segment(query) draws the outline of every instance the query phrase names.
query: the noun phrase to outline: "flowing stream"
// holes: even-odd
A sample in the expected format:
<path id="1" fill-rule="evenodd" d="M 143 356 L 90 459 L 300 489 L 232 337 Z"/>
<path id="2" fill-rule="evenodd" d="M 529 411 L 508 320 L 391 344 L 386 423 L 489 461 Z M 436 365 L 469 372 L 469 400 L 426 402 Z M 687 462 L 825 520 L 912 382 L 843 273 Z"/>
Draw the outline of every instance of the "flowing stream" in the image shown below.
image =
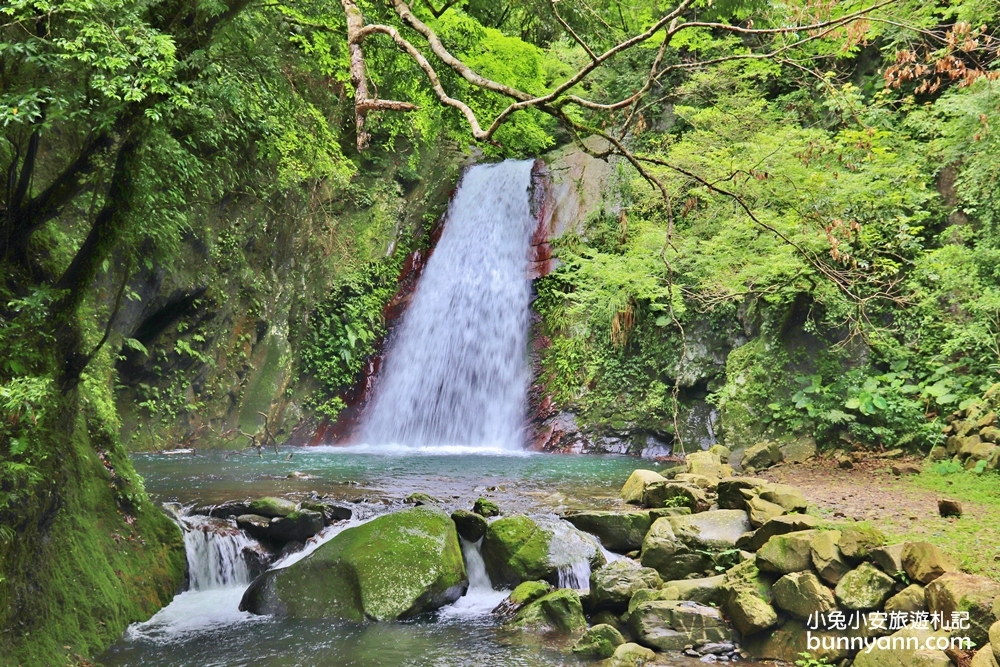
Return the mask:
<path id="1" fill-rule="evenodd" d="M 532 161 L 510 161 L 475 166 L 467 171 L 452 202 L 442 236 L 433 251 L 402 322 L 389 347 L 384 370 L 379 379 L 358 440 L 373 445 L 402 445 L 414 447 L 452 446 L 515 449 L 522 447 L 525 400 L 530 378 L 527 356 L 527 337 L 529 322 L 530 282 L 526 272 L 530 242 L 536 224 L 529 207 Z"/>

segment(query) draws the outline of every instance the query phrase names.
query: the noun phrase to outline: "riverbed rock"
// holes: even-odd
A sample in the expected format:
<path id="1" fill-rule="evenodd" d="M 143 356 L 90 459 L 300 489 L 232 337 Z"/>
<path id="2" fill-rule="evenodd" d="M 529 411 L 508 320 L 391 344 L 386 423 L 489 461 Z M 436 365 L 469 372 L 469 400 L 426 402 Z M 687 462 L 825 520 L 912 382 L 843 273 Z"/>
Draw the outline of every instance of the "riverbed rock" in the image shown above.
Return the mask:
<path id="1" fill-rule="evenodd" d="M 419 507 L 381 516 L 365 524 L 344 530 L 304 559 L 286 568 L 269 571 L 255 580 L 243 596 L 239 609 L 253 613 L 305 619 L 339 619 L 351 621 L 404 619 L 439 608 L 458 599 L 469 586 L 455 525 L 448 515 L 438 510 Z"/>
<path id="2" fill-rule="evenodd" d="M 731 477 L 731 478 L 720 480 L 717 488 L 718 504 L 721 509 L 744 509 L 746 500 L 742 490 L 752 490 L 766 485 L 767 481 L 754 477 Z"/>
<path id="3" fill-rule="evenodd" d="M 711 553 L 692 549 L 674 531 L 671 521 L 676 517 L 661 518 L 654 522 L 643 543 L 640 559 L 643 566 L 654 568 L 666 580 L 686 578 L 690 574 L 703 572 L 712 566 Z"/>
<path id="4" fill-rule="evenodd" d="M 625 643 L 618 647 L 609 661 L 607 667 L 643 667 L 655 660 L 656 655 L 654 651 L 634 643 Z"/>
<path id="5" fill-rule="evenodd" d="M 273 542 L 281 543 L 294 542 L 304 542 L 324 528 L 326 519 L 322 513 L 306 509 L 299 509 L 285 516 L 271 519 L 267 531 L 267 539 Z"/>
<path id="6" fill-rule="evenodd" d="M 947 638 L 947 633 L 943 631 L 922 630 L 909 627 L 898 631 L 880 641 L 881 647 L 877 645 L 870 651 L 862 650 L 855 659 L 852 667 L 954 667 L 951 659 L 941 650 L 924 648 L 929 638 Z M 908 644 L 907 638 L 914 638 L 917 649 Z"/>
<path id="7" fill-rule="evenodd" d="M 319 512 L 323 514 L 327 523 L 350 520 L 353 516 L 353 510 L 349 507 L 332 502 L 323 500 L 309 499 L 300 503 L 300 508 Z"/>
<path id="8" fill-rule="evenodd" d="M 296 503 L 285 499 L 273 497 L 264 497 L 252 501 L 248 506 L 248 514 L 262 516 L 270 518 L 287 516 L 298 509 Z"/>
<path id="9" fill-rule="evenodd" d="M 754 561 L 748 560 L 737 565 L 725 573 L 722 587 L 723 603 L 722 607 L 730 620 L 741 634 L 748 636 L 772 627 L 778 623 L 779 618 L 771 603 L 771 584 L 766 574 L 759 571 Z"/>
<path id="10" fill-rule="evenodd" d="M 587 625 L 579 595 L 575 590 L 567 589 L 558 589 L 541 597 L 523 606 L 507 625 L 514 628 L 537 630 L 552 630 L 570 633 L 583 630 Z"/>
<path id="11" fill-rule="evenodd" d="M 673 589 L 676 593 L 676 599 L 683 600 L 689 600 L 705 604 L 717 606 L 721 605 L 723 601 L 723 585 L 725 581 L 725 575 L 721 574 L 716 576 L 691 579 L 675 580 L 664 582 L 662 586 L 663 590 Z"/>
<path id="12" fill-rule="evenodd" d="M 619 513 L 603 511 L 585 511 L 568 514 L 564 518 L 580 530 L 595 535 L 606 549 L 620 553 L 624 553 L 641 548 L 642 542 L 652 523 L 652 518 L 649 511 L 640 511 Z"/>
<path id="13" fill-rule="evenodd" d="M 765 441 L 756 444 L 746 449 L 741 460 L 741 466 L 745 469 L 762 470 L 782 461 L 783 455 L 778 444 L 772 441 Z"/>
<path id="14" fill-rule="evenodd" d="M 487 518 L 498 516 L 501 514 L 499 506 L 494 502 L 486 498 L 480 497 L 474 502 L 473 509 L 474 513 Z"/>
<path id="15" fill-rule="evenodd" d="M 645 487 L 642 499 L 642 504 L 647 507 L 654 508 L 677 506 L 689 507 L 693 513 L 702 512 L 710 508 L 704 491 L 695 486 L 678 482 L 666 481 L 660 482 L 656 481 L 650 483 Z"/>
<path id="16" fill-rule="evenodd" d="M 750 526 L 746 512 L 739 510 L 713 510 L 686 516 L 668 518 L 675 535 L 693 550 L 716 551 L 732 549 L 741 535 L 750 530 Z"/>
<path id="17" fill-rule="evenodd" d="M 732 470 L 728 464 L 724 464 L 721 459 L 717 454 L 710 451 L 699 451 L 688 454 L 685 459 L 686 469 L 688 473 L 721 479 L 732 475 Z"/>
<path id="18" fill-rule="evenodd" d="M 587 629 L 582 636 L 573 647 L 573 652 L 588 657 L 599 659 L 611 658 L 618 647 L 625 643 L 624 638 L 618 629 L 608 624 L 597 624 Z"/>
<path id="19" fill-rule="evenodd" d="M 633 504 L 643 504 L 643 500 L 646 487 L 650 484 L 656 482 L 663 482 L 667 481 L 665 477 L 651 470 L 636 469 L 629 477 L 620 491 L 619 495 L 626 503 Z"/>
<path id="20" fill-rule="evenodd" d="M 596 538 L 575 528 L 567 522 L 543 516 L 531 517 L 518 515 L 500 518 L 490 524 L 484 537 L 481 550 L 487 571 L 494 586 L 512 587 L 524 581 L 544 580 L 557 585 L 559 568 L 567 568 L 579 562 L 588 562 L 592 571 L 605 564 L 605 559 Z"/>
<path id="21" fill-rule="evenodd" d="M 731 633 L 718 609 L 690 601 L 660 600 L 640 603 L 629 616 L 629 628 L 639 643 L 660 650 L 680 650 L 689 645 L 698 645 L 703 643 L 725 641 L 730 638 Z"/>
<path id="22" fill-rule="evenodd" d="M 757 566 L 763 571 L 784 574 L 809 570 L 812 566 L 811 545 L 819 531 L 801 531 L 782 535 L 777 535 L 770 538 L 758 552 L 756 560 Z"/>
<path id="23" fill-rule="evenodd" d="M 924 587 L 919 584 L 911 584 L 898 593 L 889 598 L 884 605 L 884 611 L 888 613 L 895 612 L 903 612 L 910 613 L 918 611 L 926 611 L 927 607 Z"/>
<path id="24" fill-rule="evenodd" d="M 543 581 L 526 581 L 514 588 L 510 595 L 492 610 L 493 614 L 506 621 L 511 619 L 523 606 L 540 598 L 553 591 L 552 585 Z"/>
<path id="25" fill-rule="evenodd" d="M 813 572 L 795 572 L 783 576 L 777 580 L 772 588 L 772 592 L 775 604 L 796 618 L 804 621 L 814 614 L 821 614 L 836 608 L 836 603 L 832 591 L 825 586 Z"/>
<path id="26" fill-rule="evenodd" d="M 972 641 L 974 646 L 980 646 L 988 641 L 989 628 L 997 620 L 993 614 L 993 602 L 1000 594 L 1000 583 L 986 577 L 958 572 L 948 572 L 937 578 L 926 586 L 925 597 L 928 609 L 932 614 L 940 613 L 948 620 L 954 612 L 967 612 L 969 616 L 969 629 L 955 630 L 952 634 L 956 636 L 968 636 Z"/>
<path id="27" fill-rule="evenodd" d="M 853 569 L 839 549 L 840 531 L 832 530 L 823 530 L 818 533 L 811 543 L 810 548 L 813 566 L 821 578 L 826 582 L 835 586 L 845 574 Z"/>
<path id="28" fill-rule="evenodd" d="M 871 610 L 880 608 L 892 593 L 896 581 L 869 563 L 865 562 L 843 576 L 836 586 L 834 593 L 837 601 L 843 609 L 854 611 Z"/>
<path id="29" fill-rule="evenodd" d="M 758 551 L 770 538 L 776 535 L 781 535 L 818 528 L 823 525 L 823 521 L 810 515 L 800 514 L 791 514 L 774 518 L 768 521 L 745 539 L 741 539 L 737 544 L 739 548 L 754 552 Z"/>
<path id="30" fill-rule="evenodd" d="M 623 559 L 608 564 L 592 573 L 590 579 L 590 607 L 595 610 L 608 609 L 624 611 L 635 592 L 642 589 L 658 589 L 663 581 L 655 569 L 637 566 L 634 561 Z"/>
<path id="31" fill-rule="evenodd" d="M 679 600 L 680 598 L 676 588 L 669 587 L 657 589 L 643 589 L 637 590 L 628 603 L 627 611 L 621 617 L 627 620 L 628 616 L 641 604 L 646 602 L 664 600 Z"/>
<path id="32" fill-rule="evenodd" d="M 484 517 L 477 513 L 462 509 L 457 509 L 450 515 L 456 526 L 458 534 L 464 539 L 474 544 L 484 537 L 488 527 L 488 524 Z"/>
<path id="33" fill-rule="evenodd" d="M 923 584 L 927 584 L 944 574 L 948 572 L 955 572 L 957 568 L 950 558 L 949 558 L 934 545 L 926 542 L 911 542 L 905 544 L 901 554 L 901 562 L 904 570 L 910 579 Z"/>
<path id="34" fill-rule="evenodd" d="M 236 517 L 236 523 L 238 528 L 244 531 L 252 538 L 259 541 L 266 541 L 270 524 L 270 518 L 252 514 L 245 514 Z"/>

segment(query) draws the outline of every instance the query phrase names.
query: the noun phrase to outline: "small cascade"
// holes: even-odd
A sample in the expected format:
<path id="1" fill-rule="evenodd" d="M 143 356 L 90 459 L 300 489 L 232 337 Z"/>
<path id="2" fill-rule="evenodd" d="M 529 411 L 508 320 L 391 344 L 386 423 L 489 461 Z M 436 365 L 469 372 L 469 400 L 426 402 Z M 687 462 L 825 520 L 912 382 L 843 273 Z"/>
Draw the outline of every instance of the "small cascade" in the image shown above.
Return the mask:
<path id="1" fill-rule="evenodd" d="M 582 591 L 589 591 L 590 587 L 590 582 L 591 568 L 589 562 L 585 560 L 581 560 L 567 565 L 560 566 L 557 571 L 558 583 L 558 588 L 567 588 Z"/>
<path id="2" fill-rule="evenodd" d="M 229 523 L 207 517 L 189 516 L 182 519 L 190 582 L 190 590 L 207 590 L 249 585 L 251 579 L 249 568 L 244 558 L 244 548 L 255 548 L 256 543 Z"/>
<path id="3" fill-rule="evenodd" d="M 461 547 L 465 561 L 467 574 L 469 579 L 469 587 L 465 595 L 453 604 L 438 611 L 438 615 L 440 619 L 488 617 L 492 611 L 508 596 L 509 591 L 498 591 L 494 590 L 481 553 L 482 538 L 474 543 L 460 538 Z"/>
<path id="4" fill-rule="evenodd" d="M 493 591 L 493 587 L 487 572 L 484 560 L 482 556 L 481 549 L 482 538 L 478 541 L 474 543 L 468 541 L 460 537 L 463 554 L 465 558 L 467 572 L 469 579 L 469 591 Z"/>

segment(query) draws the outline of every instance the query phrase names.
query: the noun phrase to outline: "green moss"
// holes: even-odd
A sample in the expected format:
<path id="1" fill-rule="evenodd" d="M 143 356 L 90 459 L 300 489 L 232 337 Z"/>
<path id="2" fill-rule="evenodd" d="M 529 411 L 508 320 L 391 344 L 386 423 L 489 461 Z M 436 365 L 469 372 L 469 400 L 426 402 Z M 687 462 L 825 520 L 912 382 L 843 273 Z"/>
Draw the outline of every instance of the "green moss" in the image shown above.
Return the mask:
<path id="1" fill-rule="evenodd" d="M 546 582 L 542 581 L 527 581 L 518 585 L 510 594 L 509 599 L 512 604 L 519 605 L 524 605 L 540 598 L 547 594 L 552 590 L 552 586 Z"/>
<path id="2" fill-rule="evenodd" d="M 513 516 L 499 519 L 491 523 L 484 539 L 483 548 L 484 559 L 491 576 L 494 580 L 509 585 L 517 584 L 524 581 L 544 579 L 552 572 L 549 563 L 549 547 L 551 535 L 540 528 L 536 522 L 525 516 Z"/>

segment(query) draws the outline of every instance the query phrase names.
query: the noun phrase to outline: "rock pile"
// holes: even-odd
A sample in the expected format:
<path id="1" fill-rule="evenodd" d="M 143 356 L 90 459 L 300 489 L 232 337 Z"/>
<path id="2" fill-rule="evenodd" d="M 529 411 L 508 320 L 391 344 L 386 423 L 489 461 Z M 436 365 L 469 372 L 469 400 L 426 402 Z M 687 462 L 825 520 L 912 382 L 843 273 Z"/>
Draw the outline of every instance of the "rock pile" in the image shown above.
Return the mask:
<path id="1" fill-rule="evenodd" d="M 961 463 L 968 469 L 975 468 L 982 460 L 986 469 L 997 469 L 1000 465 L 1000 422 L 997 411 L 1000 410 L 1000 383 L 992 386 L 981 398 L 964 409 L 956 411 L 947 417 L 947 425 L 943 430 L 946 440 L 944 445 L 938 445 L 932 449 L 930 456 L 933 460 L 944 460 L 949 459 Z"/>

